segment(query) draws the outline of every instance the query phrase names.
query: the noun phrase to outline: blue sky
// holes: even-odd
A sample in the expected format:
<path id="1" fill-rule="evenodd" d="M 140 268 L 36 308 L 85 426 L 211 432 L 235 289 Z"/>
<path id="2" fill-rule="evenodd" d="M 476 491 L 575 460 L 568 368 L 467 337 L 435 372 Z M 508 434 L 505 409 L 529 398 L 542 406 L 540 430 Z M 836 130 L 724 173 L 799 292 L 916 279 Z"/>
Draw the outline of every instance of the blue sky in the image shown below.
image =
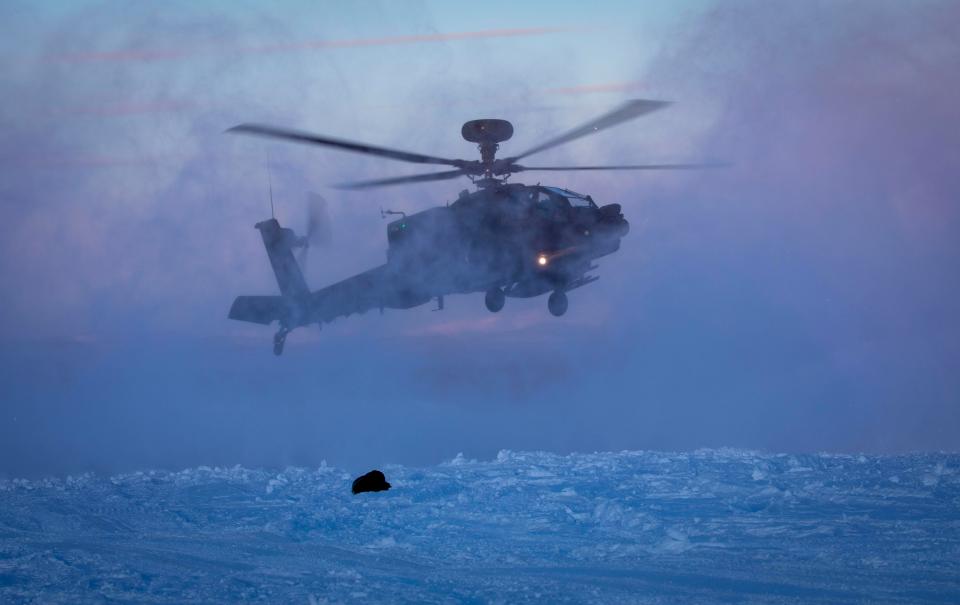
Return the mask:
<path id="1" fill-rule="evenodd" d="M 960 437 L 958 359 L 958 134 L 960 48 L 949 26 L 959 16 L 953 3 L 628 2 L 477 5 L 446 3 L 7 3 L 3 6 L 0 197 L 6 216 L 0 227 L 0 379 L 0 474 L 15 475 L 204 464 L 309 465 L 325 460 L 357 469 L 386 462 L 426 463 L 455 455 L 490 456 L 500 449 L 596 450 L 734 446 L 781 450 L 897 451 L 957 448 Z M 266 122 L 440 155 L 473 158 L 476 151 L 458 137 L 461 122 L 478 117 L 505 117 L 517 127 L 504 152 L 523 148 L 633 97 L 667 99 L 675 105 L 632 124 L 543 154 L 544 164 L 729 160 L 733 168 L 700 174 L 555 174 L 548 182 L 622 204 L 634 228 L 619 253 L 601 262 L 600 281 L 571 295 L 571 311 L 561 320 L 547 315 L 544 300 L 513 301 L 496 317 L 484 311 L 481 296 L 452 297 L 443 313 L 420 310 L 359 316 L 291 336 L 283 359 L 270 354 L 270 330 L 224 319 L 233 295 L 274 292 L 274 283 L 253 224 L 268 214 L 265 161 L 271 161 L 279 219 L 297 229 L 306 191 L 320 191 L 330 200 L 336 232 L 332 246 L 312 258 L 308 279 L 315 288 L 383 262 L 386 243 L 379 207 L 416 211 L 453 199 L 468 181 L 361 192 L 331 191 L 329 182 L 416 173 L 417 167 L 221 134 L 240 121 Z"/>

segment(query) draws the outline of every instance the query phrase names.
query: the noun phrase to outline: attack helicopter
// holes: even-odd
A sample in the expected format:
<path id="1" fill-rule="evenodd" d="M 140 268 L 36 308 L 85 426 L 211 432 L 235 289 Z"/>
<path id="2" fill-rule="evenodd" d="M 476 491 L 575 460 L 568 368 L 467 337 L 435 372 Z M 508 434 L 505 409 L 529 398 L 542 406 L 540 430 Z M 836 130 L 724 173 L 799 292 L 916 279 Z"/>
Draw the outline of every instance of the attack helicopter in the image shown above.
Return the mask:
<path id="1" fill-rule="evenodd" d="M 568 308 L 568 293 L 598 280 L 596 260 L 617 251 L 630 226 L 619 203 L 599 205 L 591 197 L 559 187 L 508 183 L 509 176 L 528 171 L 675 170 L 714 167 L 718 164 L 645 164 L 598 166 L 529 166 L 518 163 L 525 158 L 663 108 L 667 102 L 638 99 L 514 156 L 497 158 L 497 150 L 514 135 L 511 122 L 501 119 L 475 119 L 462 124 L 461 135 L 466 141 L 478 145 L 480 160 L 448 159 L 260 124 L 241 124 L 226 131 L 325 147 L 412 163 L 453 167 L 444 171 L 339 184 L 340 189 L 361 189 L 468 177 L 476 187 L 475 191 L 464 190 L 450 203 L 411 214 L 391 212 L 401 217 L 388 223 L 386 263 L 313 292 L 309 290 L 293 251 L 304 251 L 317 241 L 322 220 L 310 219 L 305 236 L 298 236 L 273 218 L 257 223 L 281 296 L 239 296 L 233 302 L 228 318 L 267 325 L 276 321 L 280 324 L 274 338 L 274 354 L 281 355 L 288 332 L 298 327 L 332 322 L 336 318 L 375 309 L 410 309 L 435 299 L 442 310 L 445 295 L 483 293 L 487 310 L 501 312 L 507 298 L 528 298 L 550 293 L 546 305 L 552 316 L 563 316 Z"/>

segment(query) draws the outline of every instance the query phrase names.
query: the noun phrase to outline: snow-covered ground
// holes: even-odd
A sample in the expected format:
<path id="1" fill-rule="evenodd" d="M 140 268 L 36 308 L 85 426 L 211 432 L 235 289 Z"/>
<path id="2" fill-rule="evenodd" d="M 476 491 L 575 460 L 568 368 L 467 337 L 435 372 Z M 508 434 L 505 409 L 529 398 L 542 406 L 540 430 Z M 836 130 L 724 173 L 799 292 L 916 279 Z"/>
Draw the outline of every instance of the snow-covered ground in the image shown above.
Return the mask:
<path id="1" fill-rule="evenodd" d="M 330 467 L 273 472 L 238 468 L 199 468 L 176 472 L 149 471 L 111 477 L 85 476 L 57 480 L 0 482 L 0 602 L 261 602 L 282 603 L 366 602 L 821 603 L 960 603 L 960 456 L 940 454 L 881 457 L 826 455 L 769 455 L 732 449 L 686 453 L 625 452 L 568 455 L 502 452 L 494 461 L 455 460 L 430 468 L 387 467 L 383 469 L 394 487 L 390 492 L 350 495 L 351 475 Z"/>

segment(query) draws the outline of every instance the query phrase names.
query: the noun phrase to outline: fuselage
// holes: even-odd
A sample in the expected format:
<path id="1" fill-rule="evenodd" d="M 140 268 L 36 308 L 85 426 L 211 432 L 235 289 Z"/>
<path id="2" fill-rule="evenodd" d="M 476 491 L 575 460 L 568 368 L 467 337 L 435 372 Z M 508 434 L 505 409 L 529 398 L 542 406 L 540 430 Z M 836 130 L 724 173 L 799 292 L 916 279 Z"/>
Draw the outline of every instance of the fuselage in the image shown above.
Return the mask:
<path id="1" fill-rule="evenodd" d="M 272 218 L 257 224 L 280 290 L 280 296 L 238 296 L 231 307 L 229 318 L 267 325 L 278 320 L 280 327 L 274 338 L 274 353 L 281 354 L 287 334 L 296 327 L 327 323 L 341 317 L 378 308 L 409 309 L 436 298 L 442 308 L 444 295 L 484 291 L 486 308 L 492 312 L 501 311 L 506 297 L 531 297 L 550 292 L 548 311 L 558 317 L 567 311 L 567 292 L 598 279 L 586 274 L 597 267 L 592 261 L 617 250 L 629 227 L 617 203 L 599 207 L 589 197 L 553 187 L 513 185 L 497 185 L 471 194 L 464 192 L 455 202 L 407 216 L 388 225 L 388 250 L 386 263 L 316 290 L 309 290 L 292 252 L 306 242 Z"/>
<path id="2" fill-rule="evenodd" d="M 391 222 L 387 227 L 389 271 L 410 286 L 411 301 L 420 304 L 434 297 L 457 293 L 483 292 L 501 287 L 507 296 L 535 296 L 551 290 L 561 290 L 574 283 L 590 269 L 593 260 L 616 251 L 629 226 L 616 203 L 599 208 L 590 197 L 553 187 L 512 184 L 482 189 L 473 193 L 464 193 L 452 203 L 413 214 Z"/>

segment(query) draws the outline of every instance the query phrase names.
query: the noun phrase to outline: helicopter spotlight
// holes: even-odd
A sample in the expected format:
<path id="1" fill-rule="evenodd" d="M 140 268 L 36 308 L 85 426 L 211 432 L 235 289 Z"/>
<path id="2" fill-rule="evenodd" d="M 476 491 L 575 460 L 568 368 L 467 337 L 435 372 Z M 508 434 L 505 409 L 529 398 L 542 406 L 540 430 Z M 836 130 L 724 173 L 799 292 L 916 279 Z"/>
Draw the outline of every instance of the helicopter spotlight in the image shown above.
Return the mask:
<path id="1" fill-rule="evenodd" d="M 297 327 L 332 322 L 335 318 L 374 309 L 409 309 L 435 299 L 442 310 L 445 295 L 484 292 L 487 310 L 501 312 L 508 297 L 525 298 L 550 293 L 547 303 L 550 314 L 562 317 L 568 310 L 568 293 L 597 280 L 595 260 L 617 251 L 630 226 L 617 203 L 598 205 L 591 196 L 552 186 L 507 183 L 512 174 L 531 171 L 610 171 L 687 170 L 722 166 L 716 163 L 567 166 L 530 166 L 518 163 L 528 157 L 667 107 L 666 101 L 632 100 L 614 110 L 514 156 L 496 158 L 501 144 L 510 140 L 515 130 L 507 120 L 486 118 L 468 121 L 460 128 L 463 139 L 478 146 L 480 160 L 452 159 L 387 148 L 300 131 L 257 124 L 240 124 L 227 131 L 320 146 L 411 163 L 446 166 L 452 169 L 407 176 L 391 177 L 335 185 L 347 189 L 361 189 L 468 177 L 478 189 L 464 192 L 452 203 L 411 214 L 387 211 L 401 216 L 387 224 L 387 263 L 315 291 L 308 290 L 301 271 L 308 246 L 329 239 L 329 220 L 310 218 L 304 238 L 290 237 L 275 219 L 257 223 L 281 292 L 280 296 L 238 296 L 230 309 L 229 318 L 263 324 L 279 323 L 274 351 L 281 355 L 287 333 Z M 299 266 L 291 251 L 296 247 L 304 248 Z M 310 216 L 326 216 L 325 202 L 322 212 L 315 207 Z"/>

